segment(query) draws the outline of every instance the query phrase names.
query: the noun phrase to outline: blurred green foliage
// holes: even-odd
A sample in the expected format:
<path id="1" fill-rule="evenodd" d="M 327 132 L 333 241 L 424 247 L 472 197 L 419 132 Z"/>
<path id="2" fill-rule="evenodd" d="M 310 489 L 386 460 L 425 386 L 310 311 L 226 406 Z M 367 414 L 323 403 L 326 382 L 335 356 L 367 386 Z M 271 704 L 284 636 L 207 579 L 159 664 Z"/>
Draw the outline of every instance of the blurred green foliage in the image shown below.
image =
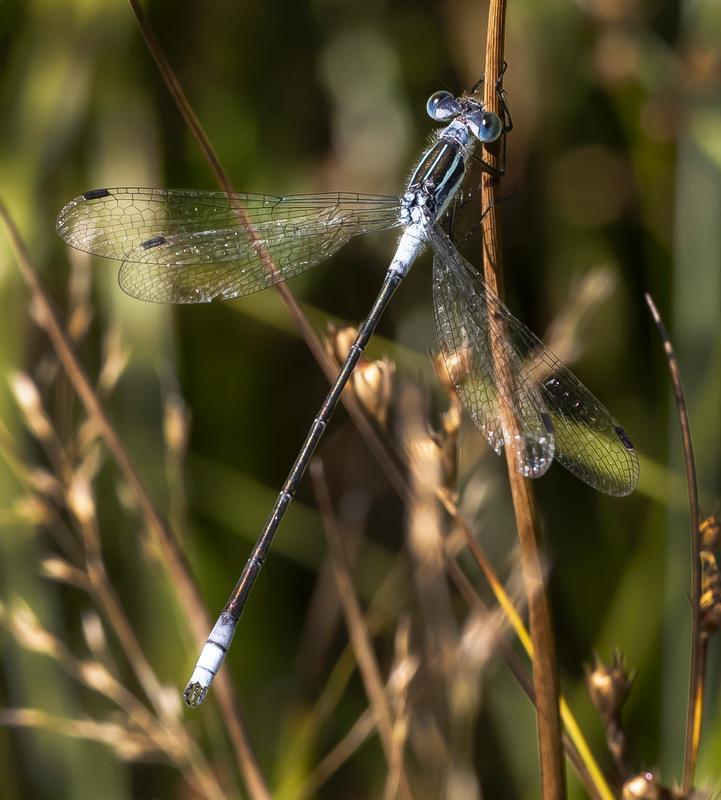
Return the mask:
<path id="1" fill-rule="evenodd" d="M 685 381 L 705 511 L 718 510 L 721 466 L 721 9 L 716 0 L 689 3 L 595 0 L 576 2 L 513 0 L 508 6 L 506 83 L 513 120 L 501 211 L 508 303 L 539 334 L 576 299 L 581 278 L 598 270 L 611 289 L 574 327 L 567 357 L 578 375 L 622 422 L 643 456 L 641 486 L 624 501 L 600 496 L 556 466 L 536 485 L 546 539 L 563 688 L 603 766 L 608 767 L 602 729 L 584 691 L 582 668 L 594 648 L 607 656 L 616 644 L 639 674 L 625 716 L 635 767 L 658 765 L 666 783 L 681 777 L 689 647 L 689 544 L 679 436 L 660 344 L 642 298 L 651 291 L 669 324 Z M 468 0 L 405 2 L 318 0 L 310 2 L 148 2 L 150 21 L 236 188 L 281 193 L 335 190 L 398 192 L 432 126 L 424 115 L 425 99 L 437 88 L 458 91 L 474 83 L 483 69 L 486 5 Z M 144 305 L 123 296 L 116 284 L 116 264 L 92 263 L 92 322 L 79 347 L 92 375 L 101 364 L 103 333 L 117 327 L 130 360 L 107 407 L 158 503 L 175 523 L 211 612 L 221 608 L 325 391 L 324 379 L 272 291 L 221 306 L 173 308 Z M 122 185 L 215 188 L 211 174 L 163 86 L 126 4 L 101 0 L 9 2 L 0 6 L 0 189 L 60 310 L 69 309 L 69 276 L 83 276 L 89 261 L 65 249 L 54 234 L 54 215 L 67 200 L 92 187 Z M 307 479 L 248 606 L 228 662 L 260 768 L 278 797 L 295 797 L 295 786 L 349 728 L 368 702 L 355 671 L 329 716 L 319 723 L 316 704 L 348 639 L 342 623 L 316 653 L 309 607 L 327 555 L 321 520 Z M 358 592 L 367 603 L 396 559 L 406 564 L 375 642 L 382 667 L 391 663 L 396 617 L 419 604 L 404 549 L 404 512 L 345 412 L 340 411 L 322 447 L 337 508 L 364 534 L 356 568 Z M 191 796 L 177 771 L 163 764 L 125 764 L 99 745 L 49 732 L 0 729 L 0 770 L 4 798 L 163 798 Z M 181 688 L 196 656 L 168 585 L 143 548 L 137 514 L 127 508 L 114 465 L 106 463 L 95 486 L 103 545 L 111 577 L 150 661 L 165 684 Z M 538 797 L 533 710 L 501 662 L 483 674 L 482 702 L 461 743 L 486 797 Z M 80 621 L 90 604 L 85 594 L 40 578 L 38 562 L 58 546 L 40 527 L 24 523 L 16 508 L 22 490 L 0 461 L 0 569 L 3 604 L 19 596 L 77 654 L 86 652 Z M 4 238 L 0 239 L 0 415 L 28 463 L 42 463 L 43 454 L 22 427 L 5 381 L 11 370 L 24 369 L 44 388 L 56 373 L 49 345 L 30 320 L 28 297 Z M 321 332 L 327 318 L 358 321 L 369 307 L 393 248 L 393 236 L 382 235 L 351 243 L 331 262 L 291 282 Z M 369 354 L 396 359 L 400 381 L 420 383 L 429 409 L 440 400 L 424 353 L 434 340 L 428 258 L 419 261 L 383 323 Z M 502 576 L 510 571 L 515 536 L 502 464 L 467 425 L 462 436 L 463 509 Z M 29 654 L 3 633 L 0 707 L 34 707 L 70 717 L 105 716 L 110 711 L 42 656 Z M 373 737 L 316 795 L 337 798 L 381 797 L 386 765 Z M 699 782 L 718 783 L 721 725 L 718 641 L 712 649 Z M 165 399 L 183 397 L 192 419 L 181 481 L 169 468 L 162 423 Z M 188 724 L 233 788 L 237 779 L 213 712 L 202 710 Z M 83 415 L 62 380 L 43 396 L 62 439 Z M 444 796 L 435 771 L 415 763 L 429 797 Z M 584 795 L 571 775 L 572 797 Z M 466 250 L 478 257 L 477 239 Z"/>

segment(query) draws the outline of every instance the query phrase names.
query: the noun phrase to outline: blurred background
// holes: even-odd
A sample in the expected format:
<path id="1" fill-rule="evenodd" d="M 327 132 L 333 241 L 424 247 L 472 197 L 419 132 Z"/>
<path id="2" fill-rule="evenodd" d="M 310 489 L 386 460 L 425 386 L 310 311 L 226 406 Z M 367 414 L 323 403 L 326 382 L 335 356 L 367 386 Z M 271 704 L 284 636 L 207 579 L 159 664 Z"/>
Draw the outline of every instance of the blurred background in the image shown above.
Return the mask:
<path id="1" fill-rule="evenodd" d="M 641 483 L 628 499 L 602 497 L 556 465 L 535 484 L 544 533 L 563 690 L 603 769 L 612 774 L 602 726 L 585 693 L 583 665 L 618 646 L 638 675 L 624 715 L 631 771 L 657 766 L 665 783 L 681 779 L 690 627 L 688 518 L 680 440 L 662 348 L 642 296 L 652 292 L 671 331 L 685 382 L 705 515 L 719 511 L 721 467 L 721 8 L 716 0 L 679 3 L 660 0 L 513 0 L 508 7 L 505 86 L 513 119 L 500 207 L 508 304 L 515 314 L 552 346 L 622 423 L 641 454 Z M 95 186 L 218 187 L 154 67 L 127 3 L 102 0 L 7 0 L 0 7 L 0 191 L 134 462 L 179 539 L 213 618 L 225 602 L 328 385 L 273 289 L 229 304 L 176 308 L 148 305 L 125 297 L 117 285 L 117 265 L 70 252 L 54 234 L 55 215 L 68 200 Z M 130 493 L 63 376 L 48 341 L 34 324 L 28 295 L 5 237 L 0 237 L 0 582 L 3 629 L 0 635 L 0 772 L 3 798 L 153 798 L 247 796 L 215 699 L 195 713 L 180 709 L 180 693 L 197 655 L 187 623 Z M 147 2 L 150 22 L 236 188 L 276 194 L 339 190 L 397 194 L 433 127 L 424 102 L 438 88 L 458 92 L 475 83 L 483 69 L 487 3 L 470 1 Z M 448 532 L 448 517 L 428 495 L 414 510 L 403 505 L 344 409 L 339 410 L 320 449 L 330 497 L 383 679 L 403 663 L 415 677 L 396 695 L 407 724 L 406 767 L 414 797 L 533 798 L 539 794 L 534 712 L 491 642 L 484 654 L 467 644 L 475 623 L 456 588 L 424 562 L 423 531 Z M 337 601 L 317 497 L 307 476 L 249 603 L 227 664 L 253 751 L 273 797 L 371 798 L 394 795 L 378 735 L 360 732 L 368 700 Z M 368 357 L 391 362 L 390 408 L 380 434 L 407 457 L 410 477 L 448 401 L 433 373 L 428 350 L 435 346 L 429 259 L 420 258 L 383 320 Z M 317 332 L 364 318 L 396 243 L 392 232 L 355 240 L 330 261 L 290 283 Z M 518 599 L 515 532 L 504 466 L 465 418 L 460 431 L 459 505 L 478 541 Z M 101 541 L 106 580 L 162 688 L 151 703 L 99 599 L 76 574 L 90 535 Z M 698 784 L 718 788 L 721 741 L 720 655 L 717 641 L 712 646 Z M 481 597 L 494 604 L 475 565 L 459 559 Z M 325 757 L 345 740 L 349 752 L 331 767 Z M 587 796 L 570 768 L 571 797 Z M 478 236 L 463 251 L 478 264 Z M 95 683 L 79 665 L 97 665 Z"/>

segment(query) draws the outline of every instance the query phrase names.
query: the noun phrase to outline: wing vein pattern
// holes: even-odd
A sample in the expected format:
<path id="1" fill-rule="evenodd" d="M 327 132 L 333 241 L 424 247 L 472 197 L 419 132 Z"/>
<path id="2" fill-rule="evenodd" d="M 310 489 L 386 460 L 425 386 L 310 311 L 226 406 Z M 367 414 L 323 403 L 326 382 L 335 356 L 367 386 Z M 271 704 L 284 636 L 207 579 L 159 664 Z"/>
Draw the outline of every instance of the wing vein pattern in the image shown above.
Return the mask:
<path id="1" fill-rule="evenodd" d="M 517 469 L 523 474 L 534 477 L 546 471 L 553 457 L 584 482 L 609 495 L 622 496 L 631 492 L 638 481 L 639 468 L 637 455 L 624 430 L 599 401 L 527 327 L 520 322 L 485 284 L 480 274 L 460 254 L 442 230 L 437 227 L 428 234 L 434 253 L 433 284 L 436 327 L 443 357 L 453 384 L 471 418 L 497 453 L 505 443 L 513 448 Z M 515 415 L 520 432 L 519 441 L 504 442 L 499 402 Z M 514 379 L 510 387 L 498 380 L 493 348 L 503 357 Z"/>
<path id="2" fill-rule="evenodd" d="M 325 193 L 282 197 L 262 194 L 231 194 L 193 190 L 126 188 L 92 190 L 66 204 L 58 216 L 57 229 L 61 237 L 72 247 L 104 257 L 123 261 L 119 278 L 122 289 L 132 296 L 153 302 L 194 303 L 244 296 L 294 276 L 329 257 L 355 235 L 399 225 L 399 198 L 355 193 Z"/>

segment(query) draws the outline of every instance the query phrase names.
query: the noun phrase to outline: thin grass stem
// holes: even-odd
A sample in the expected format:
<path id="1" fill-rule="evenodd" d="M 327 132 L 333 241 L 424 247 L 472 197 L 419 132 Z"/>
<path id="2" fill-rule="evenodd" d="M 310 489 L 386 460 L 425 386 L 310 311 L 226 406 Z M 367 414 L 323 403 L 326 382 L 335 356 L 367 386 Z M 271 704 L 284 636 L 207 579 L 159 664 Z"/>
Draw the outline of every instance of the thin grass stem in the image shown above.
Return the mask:
<path id="1" fill-rule="evenodd" d="M 699 750 L 703 713 L 703 702 L 708 638 L 701 636 L 701 543 L 700 528 L 702 520 L 700 511 L 696 468 L 688 414 L 679 366 L 670 337 L 651 295 L 647 293 L 645 298 L 654 322 L 661 337 L 672 383 L 681 434 L 687 483 L 690 529 L 691 563 L 691 591 L 692 621 L 688 703 L 687 707 L 682 790 L 684 794 L 689 793 L 692 787 Z"/>

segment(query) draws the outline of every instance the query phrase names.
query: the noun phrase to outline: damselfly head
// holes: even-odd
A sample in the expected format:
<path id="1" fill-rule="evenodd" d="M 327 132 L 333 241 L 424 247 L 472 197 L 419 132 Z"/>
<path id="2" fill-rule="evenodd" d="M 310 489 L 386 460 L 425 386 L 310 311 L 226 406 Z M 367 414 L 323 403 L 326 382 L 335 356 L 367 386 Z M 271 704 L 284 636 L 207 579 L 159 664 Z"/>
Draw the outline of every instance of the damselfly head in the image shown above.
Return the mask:
<path id="1" fill-rule="evenodd" d="M 503 123 L 497 114 L 484 110 L 483 104 L 478 100 L 470 96 L 464 96 L 460 99 L 456 98 L 448 91 L 442 90 L 431 95 L 427 102 L 427 113 L 434 120 L 440 122 L 448 122 L 456 118 L 467 125 L 470 130 L 481 142 L 488 143 L 492 142 L 499 138 L 503 131 Z"/>

